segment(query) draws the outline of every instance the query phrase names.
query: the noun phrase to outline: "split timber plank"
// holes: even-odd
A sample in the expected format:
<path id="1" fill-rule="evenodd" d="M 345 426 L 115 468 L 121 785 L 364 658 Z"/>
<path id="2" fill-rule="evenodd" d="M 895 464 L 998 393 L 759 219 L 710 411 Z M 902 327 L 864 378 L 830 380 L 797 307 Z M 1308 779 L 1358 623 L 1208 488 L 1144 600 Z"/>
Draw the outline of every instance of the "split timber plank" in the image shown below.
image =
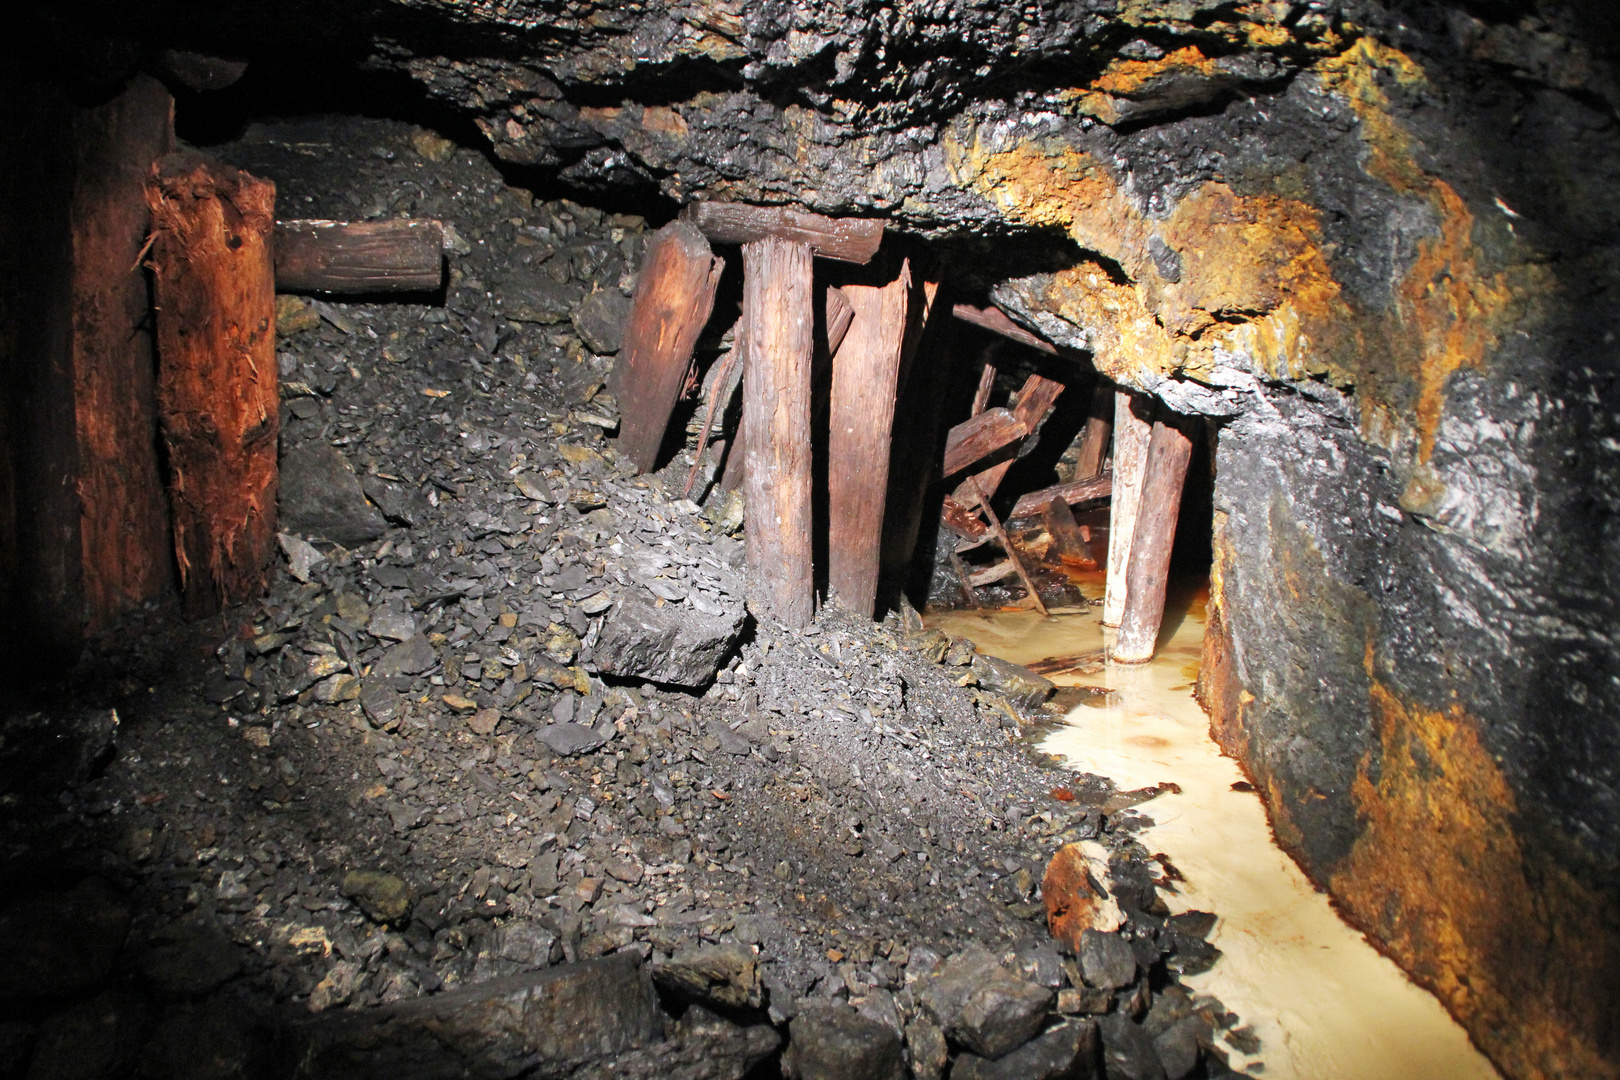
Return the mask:
<path id="1" fill-rule="evenodd" d="M 997 370 L 996 366 L 987 362 L 982 369 L 970 410 L 970 417 L 979 415 L 985 410 L 994 387 Z"/>
<path id="2" fill-rule="evenodd" d="M 826 292 L 824 318 L 829 356 L 836 356 L 855 316 L 855 309 L 851 304 L 849 296 L 840 288 L 829 286 Z"/>
<path id="3" fill-rule="evenodd" d="M 812 251 L 808 244 L 771 237 L 743 244 L 745 345 L 744 414 L 748 424 L 744 478 L 749 605 L 758 614 L 768 614 L 791 629 L 806 626 L 814 616 L 812 518 L 811 376 L 814 342 Z"/>
<path id="4" fill-rule="evenodd" d="M 443 226 L 439 221 L 405 219 L 353 222 L 310 219 L 278 221 L 275 226 L 274 243 L 275 280 L 278 291 L 346 294 L 437 291 L 443 282 Z"/>
<path id="5" fill-rule="evenodd" d="M 1082 431 L 1075 474 L 1076 480 L 1096 476 L 1102 472 L 1111 433 L 1114 408 L 1114 395 L 1112 385 L 1103 381 L 1094 389 L 1087 420 Z"/>
<path id="6" fill-rule="evenodd" d="M 910 569 L 920 534 L 938 447 L 945 381 L 931 374 L 919 378 L 919 357 L 926 357 L 927 366 L 934 371 L 948 369 L 950 344 L 942 340 L 948 319 L 940 317 L 938 268 L 929 272 L 936 280 L 923 279 L 915 287 L 908 308 L 908 328 L 905 341 L 898 389 L 888 491 L 886 495 L 881 561 L 881 580 L 900 584 Z"/>
<path id="7" fill-rule="evenodd" d="M 1114 474 L 1105 472 L 1099 475 L 1050 487 L 1026 494 L 1019 499 L 1008 516 L 1010 520 L 1019 520 L 1042 512 L 1043 508 L 1055 500 L 1059 500 L 1070 506 L 1111 498 L 1114 486 Z"/>
<path id="8" fill-rule="evenodd" d="M 168 504 L 159 454 L 155 367 L 149 287 L 139 264 L 151 221 L 145 190 L 152 164 L 173 149 L 172 97 L 158 80 L 138 74 L 123 93 L 105 102 L 76 110 L 73 127 L 74 179 L 71 212 L 73 255 L 72 342 L 73 403 L 77 432 L 76 490 L 79 502 L 80 561 L 86 629 L 92 633 L 122 612 L 172 590 L 173 575 Z"/>
<path id="9" fill-rule="evenodd" d="M 722 202 L 698 202 L 687 205 L 681 217 L 692 223 L 712 242 L 744 244 L 767 238 L 807 244 L 817 256 L 858 264 L 869 263 L 881 244 L 885 223 L 879 219 L 835 218 L 786 208 Z"/>
<path id="10" fill-rule="evenodd" d="M 971 586 L 975 588 L 986 586 L 1015 575 L 1017 571 L 1011 560 L 1004 560 L 985 569 L 970 574 L 968 580 Z"/>
<path id="11" fill-rule="evenodd" d="M 256 596 L 263 588 L 275 536 L 279 402 L 275 346 L 272 241 L 275 185 L 193 153 L 176 153 L 161 160 L 146 191 L 154 219 L 150 265 L 153 271 L 159 369 L 158 404 L 168 459 L 175 549 L 187 611 L 206 615 Z"/>
<path id="12" fill-rule="evenodd" d="M 1117 628 L 1123 618 L 1128 592 L 1128 569 L 1141 492 L 1143 473 L 1152 430 L 1152 400 L 1122 389 L 1115 393 L 1113 490 L 1111 500 L 1103 624 Z"/>
<path id="13" fill-rule="evenodd" d="M 1132 538 L 1125 609 L 1111 657 L 1119 663 L 1142 663 L 1151 659 L 1155 651 L 1165 604 L 1169 568 L 1184 483 L 1191 456 L 1194 419 L 1167 413 L 1155 421 L 1145 463 L 1140 502 Z"/>
<path id="14" fill-rule="evenodd" d="M 981 541 L 989 534 L 989 530 L 974 508 L 962 505 L 953 494 L 945 497 L 942 504 L 941 517 L 942 524 L 966 540 Z"/>
<path id="15" fill-rule="evenodd" d="M 676 221 L 657 231 L 649 241 L 635 291 L 621 349 L 612 378 L 622 417 L 618 446 L 642 473 L 655 467 L 667 426 L 684 384 L 698 337 L 709 318 L 724 261 L 713 256 L 703 234 L 689 222 Z"/>
<path id="16" fill-rule="evenodd" d="M 978 308 L 968 304 L 955 304 L 952 311 L 954 317 L 1027 346 L 1055 356 L 1058 350 L 1053 344 L 1016 323 L 999 308 L 994 306 Z"/>
<path id="17" fill-rule="evenodd" d="M 1003 408 L 994 408 L 986 410 L 951 428 L 947 434 L 943 470 L 944 475 L 948 476 L 981 462 L 987 457 L 1023 439 L 1030 432 L 1025 423 L 1010 410 Z"/>
<path id="18" fill-rule="evenodd" d="M 829 522 L 828 583 L 839 602 L 854 613 L 870 617 L 875 613 L 897 388 L 908 323 L 908 305 L 913 291 L 909 260 L 893 281 L 881 286 L 846 284 L 840 292 L 852 312 L 833 360 L 828 452 Z M 829 339 L 833 331 L 829 304 Z"/>
<path id="19" fill-rule="evenodd" d="M 1029 439 L 1038 438 L 1038 433 L 1053 408 L 1056 399 L 1064 389 L 1063 383 L 1031 373 L 1012 408 L 1013 413 L 1026 427 Z M 988 498 L 995 495 L 1013 462 L 1009 460 L 992 466 L 973 477 L 974 487 Z M 972 507 L 976 501 L 966 480 L 953 492 L 953 498 L 962 505 Z"/>

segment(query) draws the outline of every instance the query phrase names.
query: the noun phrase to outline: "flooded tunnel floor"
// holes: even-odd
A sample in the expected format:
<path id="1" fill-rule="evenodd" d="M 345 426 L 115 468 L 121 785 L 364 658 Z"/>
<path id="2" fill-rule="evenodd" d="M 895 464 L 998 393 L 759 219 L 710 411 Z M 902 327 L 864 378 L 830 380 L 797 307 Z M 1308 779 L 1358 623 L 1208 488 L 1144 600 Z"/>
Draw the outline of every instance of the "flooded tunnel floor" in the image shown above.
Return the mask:
<path id="1" fill-rule="evenodd" d="M 1098 672 L 1049 675 L 1058 685 L 1104 687 L 1111 693 L 1074 709 L 1040 746 L 1075 770 L 1104 775 L 1126 790 L 1170 781 L 1180 788 L 1139 807 L 1155 823 L 1141 834 L 1142 843 L 1165 857 L 1183 879 L 1166 899 L 1172 911 L 1209 910 L 1220 915 L 1211 940 L 1224 954 L 1209 972 L 1183 978 L 1188 987 L 1218 997 L 1260 1036 L 1256 1054 L 1232 1053 L 1232 1066 L 1276 1078 L 1374 1080 L 1495 1078 L 1497 1073 L 1433 996 L 1414 984 L 1357 931 L 1345 924 L 1273 838 L 1259 795 L 1250 790 L 1236 761 L 1223 755 L 1209 734 L 1209 719 L 1193 696 L 1205 623 L 1203 592 L 1187 592 L 1171 601 L 1159 655 L 1142 666 L 1108 664 Z M 1107 643 L 1099 610 L 1041 618 L 1032 612 L 951 612 L 929 617 L 929 624 L 972 640 L 980 650 L 1026 666 L 1049 658 L 1099 653 Z"/>

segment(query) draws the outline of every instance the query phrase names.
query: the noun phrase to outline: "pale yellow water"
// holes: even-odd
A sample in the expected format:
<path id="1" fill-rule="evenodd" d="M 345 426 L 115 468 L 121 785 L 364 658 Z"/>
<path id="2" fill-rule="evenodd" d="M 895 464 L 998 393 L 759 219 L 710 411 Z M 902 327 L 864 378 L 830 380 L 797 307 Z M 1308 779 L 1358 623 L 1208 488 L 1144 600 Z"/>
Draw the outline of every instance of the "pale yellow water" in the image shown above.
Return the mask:
<path id="1" fill-rule="evenodd" d="M 1112 665 L 1092 676 L 1052 675 L 1059 684 L 1101 686 L 1113 691 L 1102 705 L 1076 707 L 1040 748 L 1065 759 L 1069 768 L 1111 777 L 1122 790 L 1171 781 L 1182 789 L 1137 807 L 1157 823 L 1140 837 L 1153 853 L 1163 852 L 1185 879 L 1166 899 L 1173 911 L 1208 910 L 1220 916 L 1210 940 L 1224 953 L 1209 972 L 1185 980 L 1194 990 L 1215 995 L 1257 1033 L 1263 1045 L 1253 1057 L 1231 1052 L 1234 1067 L 1264 1062 L 1264 1077 L 1309 1080 L 1492 1080 L 1498 1075 L 1433 996 L 1410 982 L 1401 971 L 1344 922 L 1273 839 L 1258 795 L 1231 790 L 1243 777 L 1235 762 L 1223 756 L 1208 733 L 1208 718 L 1191 694 L 1200 656 L 1204 620 L 1201 601 L 1177 604 L 1173 598 L 1165 626 L 1174 630 L 1151 665 Z M 1098 613 L 1045 617 L 1026 612 L 958 613 L 929 618 L 930 624 L 973 640 L 981 651 L 1019 663 L 1102 650 L 1106 642 Z"/>

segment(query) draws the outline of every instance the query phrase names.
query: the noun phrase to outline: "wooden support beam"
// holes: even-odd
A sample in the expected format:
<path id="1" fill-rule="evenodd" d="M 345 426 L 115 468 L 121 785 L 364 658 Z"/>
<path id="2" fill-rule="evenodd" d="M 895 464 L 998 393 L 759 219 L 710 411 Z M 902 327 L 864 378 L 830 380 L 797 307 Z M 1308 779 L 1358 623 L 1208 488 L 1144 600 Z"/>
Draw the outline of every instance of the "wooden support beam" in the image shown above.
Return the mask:
<path id="1" fill-rule="evenodd" d="M 1057 398 L 1064 388 L 1062 383 L 1031 373 L 1012 407 L 1013 414 L 1027 429 L 1026 441 L 1034 440 L 1051 411 Z M 992 466 L 974 476 L 977 489 L 984 492 L 987 497 L 994 497 L 1012 464 L 1011 459 Z M 974 504 L 974 498 L 964 480 L 951 495 L 960 504 L 970 507 Z"/>
<path id="2" fill-rule="evenodd" d="M 1141 663 L 1152 659 L 1163 617 L 1170 564 L 1183 487 L 1192 451 L 1193 419 L 1165 412 L 1154 422 L 1144 470 L 1140 504 L 1132 538 L 1125 609 L 1111 658 L 1119 663 Z"/>
<path id="3" fill-rule="evenodd" d="M 724 261 L 713 256 L 703 235 L 689 222 L 676 221 L 657 231 L 647 243 L 620 352 L 611 377 L 622 416 L 618 446 L 642 473 L 652 470 L 692 360 L 695 344 L 711 313 Z"/>
<path id="4" fill-rule="evenodd" d="M 938 267 L 929 272 L 936 280 L 922 280 L 915 290 L 907 312 L 909 323 L 902 360 L 892 446 L 889 489 L 886 496 L 882 554 L 882 581 L 903 586 L 917 549 L 939 449 L 946 379 L 942 375 L 951 368 L 951 343 L 944 338 L 949 322 L 939 301 Z"/>
<path id="5" fill-rule="evenodd" d="M 1128 589 L 1127 573 L 1141 493 L 1142 477 L 1152 430 L 1153 401 L 1147 397 L 1123 390 L 1115 392 L 1114 447 L 1114 463 L 1103 621 L 1105 626 L 1119 626 L 1124 613 Z"/>
<path id="6" fill-rule="evenodd" d="M 77 444 L 74 487 L 78 498 L 81 579 L 87 630 L 94 632 L 127 609 L 170 592 L 173 581 L 169 510 L 159 452 L 150 288 L 139 264 L 151 221 L 145 190 L 153 163 L 173 150 L 172 97 L 156 79 L 138 74 L 124 92 L 104 102 L 76 110 L 73 132 L 75 171 L 71 209 L 73 257 L 72 341 L 73 407 L 76 416 Z"/>
<path id="7" fill-rule="evenodd" d="M 835 218 L 786 208 L 722 202 L 698 202 L 687 205 L 681 217 L 690 222 L 712 242 L 743 244 L 769 238 L 805 244 L 818 256 L 863 265 L 871 260 L 881 244 L 885 223 L 879 219 Z"/>
<path id="8" fill-rule="evenodd" d="M 1028 573 L 993 509 L 990 504 L 988 493 L 979 489 L 975 479 L 970 478 L 967 482 L 981 509 L 988 520 L 990 530 L 994 535 L 1026 588 L 1030 600 L 1035 609 L 1043 616 L 1049 614 L 1039 595 L 1037 587 Z"/>
<path id="9" fill-rule="evenodd" d="M 275 342 L 272 249 L 274 185 L 193 153 L 176 153 L 161 160 L 146 191 L 154 222 L 150 264 L 153 271 L 159 365 L 158 405 L 168 462 L 175 549 L 187 611 L 203 615 L 254 597 L 262 590 L 275 536 L 279 402 Z"/>
<path id="10" fill-rule="evenodd" d="M 402 219 L 350 222 L 311 219 L 278 221 L 275 226 L 274 243 L 275 284 L 278 291 L 347 294 L 437 291 L 443 280 L 443 226 L 439 221 Z"/>
<path id="11" fill-rule="evenodd" d="M 1022 519 L 1041 512 L 1044 507 L 1055 499 L 1063 501 L 1068 507 L 1109 498 L 1114 488 L 1114 474 L 1105 472 L 1095 476 L 1030 492 L 1019 498 L 1008 516 L 1010 520 Z"/>
<path id="12" fill-rule="evenodd" d="M 1114 390 L 1112 384 L 1100 381 L 1094 390 L 1087 420 L 1082 430 L 1074 479 L 1083 479 L 1095 476 L 1102 472 L 1111 435 L 1114 407 Z"/>
<path id="13" fill-rule="evenodd" d="M 996 306 L 981 308 L 959 303 L 953 306 L 952 313 L 956 318 L 1005 337 L 1018 343 L 1052 355 L 1057 355 L 1057 349 L 1053 344 L 1016 323 Z"/>
<path id="14" fill-rule="evenodd" d="M 744 413 L 748 426 L 744 477 L 749 603 L 758 616 L 767 614 L 793 629 L 807 625 L 814 616 L 812 521 L 811 373 L 813 354 L 813 307 L 812 248 L 805 243 L 769 238 L 743 244 L 745 348 Z"/>
<path id="15" fill-rule="evenodd" d="M 855 316 L 855 309 L 844 291 L 836 287 L 829 286 L 826 292 L 824 320 L 829 355 L 835 358 Z"/>
<path id="16" fill-rule="evenodd" d="M 852 314 L 833 360 L 828 452 L 828 583 L 833 594 L 850 611 L 870 618 L 874 613 L 878 585 L 896 393 L 908 323 L 908 309 L 913 289 L 909 261 L 905 261 L 895 279 L 882 286 L 850 284 L 828 293 L 844 296 Z M 829 339 L 833 328 L 829 303 Z"/>
<path id="17" fill-rule="evenodd" d="M 994 387 L 994 383 L 997 375 L 997 367 L 993 364 L 986 362 L 982 369 L 970 410 L 970 417 L 978 416 L 985 410 Z"/>
<path id="18" fill-rule="evenodd" d="M 948 476 L 981 462 L 989 456 L 1022 440 L 1030 432 L 1025 423 L 1010 410 L 1000 407 L 986 410 L 951 428 L 947 434 L 943 470 L 943 475 Z"/>

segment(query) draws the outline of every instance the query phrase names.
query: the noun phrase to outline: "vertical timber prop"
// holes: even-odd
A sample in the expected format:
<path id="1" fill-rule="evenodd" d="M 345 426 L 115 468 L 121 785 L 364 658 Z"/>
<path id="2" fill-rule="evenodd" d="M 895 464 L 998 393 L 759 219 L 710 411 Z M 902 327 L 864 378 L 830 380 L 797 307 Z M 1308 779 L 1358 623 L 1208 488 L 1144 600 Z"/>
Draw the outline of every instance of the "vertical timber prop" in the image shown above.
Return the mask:
<path id="1" fill-rule="evenodd" d="M 93 632 L 127 609 L 170 591 L 173 581 L 168 509 L 157 442 L 158 426 L 149 286 L 139 264 L 151 217 L 145 190 L 153 163 L 173 150 L 172 97 L 157 80 L 138 74 L 123 93 L 102 104 L 76 109 L 73 127 L 74 179 L 71 209 L 73 274 L 72 291 L 72 398 L 77 430 L 76 490 L 78 495 L 81 577 L 87 630 Z"/>
<path id="2" fill-rule="evenodd" d="M 1086 422 L 1082 431 L 1074 478 L 1080 480 L 1096 476 L 1102 472 L 1112 429 L 1112 419 L 1115 408 L 1115 393 L 1111 384 L 1101 381 L 1094 391 Z"/>
<path id="3" fill-rule="evenodd" d="M 811 368 L 813 357 L 813 305 L 812 250 L 808 243 L 768 237 L 743 244 L 745 335 L 744 414 L 748 427 L 744 478 L 749 601 L 757 616 L 767 614 L 791 628 L 805 627 L 814 617 L 812 523 Z"/>
<path id="4" fill-rule="evenodd" d="M 1165 606 L 1169 570 L 1183 488 L 1191 456 L 1194 419 L 1163 411 L 1154 423 L 1143 472 L 1141 493 L 1131 544 L 1124 611 L 1111 659 L 1121 663 L 1143 663 L 1153 658 Z"/>
<path id="5" fill-rule="evenodd" d="M 885 504 L 890 468 L 891 441 L 898 383 L 908 324 L 908 305 L 913 287 L 908 260 L 894 280 L 883 286 L 851 285 L 833 291 L 844 297 L 853 318 L 838 319 L 833 302 L 828 307 L 829 341 L 840 321 L 844 323 L 834 355 L 829 430 L 828 583 L 834 595 L 850 611 L 870 618 L 874 614 L 879 580 Z"/>
<path id="6" fill-rule="evenodd" d="M 153 269 L 159 370 L 158 401 L 162 434 L 167 451 L 175 550 L 187 612 L 206 615 L 256 595 L 263 588 L 275 536 L 279 402 L 274 330 L 273 219 L 274 185 L 193 153 L 177 153 L 160 161 L 146 191 L 154 222 L 149 266 Z"/>
<path id="7" fill-rule="evenodd" d="M 1103 622 L 1104 626 L 1119 627 L 1123 618 L 1128 592 L 1128 569 L 1142 487 L 1142 478 L 1152 431 L 1150 399 L 1119 389 L 1114 395 L 1114 467 L 1111 500 Z"/>
<path id="8" fill-rule="evenodd" d="M 653 468 L 688 370 L 699 335 L 710 316 L 724 261 L 713 256 L 703 233 L 688 221 L 675 221 L 656 232 L 648 244 L 612 380 L 623 418 L 618 446 L 642 473 Z"/>

